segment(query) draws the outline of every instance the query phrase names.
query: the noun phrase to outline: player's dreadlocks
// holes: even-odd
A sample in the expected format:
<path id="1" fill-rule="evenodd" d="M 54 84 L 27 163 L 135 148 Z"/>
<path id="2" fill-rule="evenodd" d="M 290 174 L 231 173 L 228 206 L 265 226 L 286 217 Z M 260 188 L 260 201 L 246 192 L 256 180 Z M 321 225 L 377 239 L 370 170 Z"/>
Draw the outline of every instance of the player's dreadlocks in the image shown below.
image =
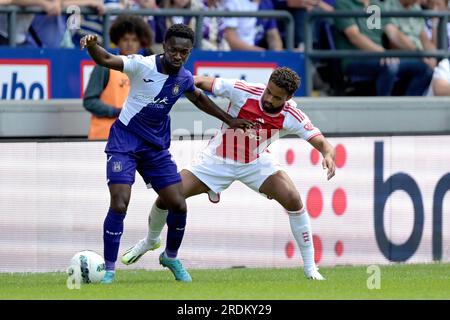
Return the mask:
<path id="1" fill-rule="evenodd" d="M 300 86 L 301 81 L 299 77 L 296 72 L 289 68 L 285 67 L 280 67 L 273 71 L 269 80 L 269 81 L 274 83 L 277 86 L 286 90 L 289 95 L 293 95 Z"/>
<path id="2" fill-rule="evenodd" d="M 152 45 L 153 33 L 151 29 L 147 23 L 139 16 L 131 15 L 119 15 L 114 21 L 110 29 L 109 33 L 111 41 L 116 45 L 117 45 L 120 39 L 127 33 L 132 34 L 136 34 L 137 38 L 138 38 L 142 48 L 148 48 Z"/>
<path id="3" fill-rule="evenodd" d="M 184 24 L 174 24 L 169 28 L 167 29 L 164 38 L 165 43 L 169 38 L 174 37 L 178 37 L 187 39 L 191 40 L 192 44 L 194 44 L 195 39 L 195 35 L 193 30 L 188 26 Z"/>

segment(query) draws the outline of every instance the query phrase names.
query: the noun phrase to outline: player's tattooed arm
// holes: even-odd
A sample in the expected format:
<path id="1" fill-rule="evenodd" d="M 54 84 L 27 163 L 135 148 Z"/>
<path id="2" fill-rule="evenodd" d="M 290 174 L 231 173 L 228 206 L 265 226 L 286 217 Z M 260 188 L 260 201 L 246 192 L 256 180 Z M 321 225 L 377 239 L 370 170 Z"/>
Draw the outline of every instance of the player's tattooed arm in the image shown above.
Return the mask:
<path id="1" fill-rule="evenodd" d="M 239 128 L 244 129 L 250 128 L 253 126 L 253 122 L 246 120 L 242 119 L 238 119 L 231 117 L 228 113 L 224 111 L 218 106 L 207 96 L 200 90 L 197 87 L 194 92 L 190 93 L 185 93 L 186 98 L 187 98 L 202 111 L 215 117 L 227 124 L 230 128 L 237 129 Z"/>
<path id="2" fill-rule="evenodd" d="M 327 180 L 330 180 L 335 174 L 336 167 L 335 164 L 335 150 L 334 148 L 323 135 L 319 135 L 309 140 L 309 143 L 315 148 L 323 155 L 323 159 L 322 164 L 323 169 L 327 169 Z"/>
<path id="3" fill-rule="evenodd" d="M 86 47 L 90 55 L 97 64 L 104 67 L 120 71 L 123 72 L 123 60 L 118 56 L 112 54 L 107 51 L 99 45 L 97 43 L 97 36 L 93 35 L 85 35 L 80 41 L 80 48 L 81 50 Z"/>

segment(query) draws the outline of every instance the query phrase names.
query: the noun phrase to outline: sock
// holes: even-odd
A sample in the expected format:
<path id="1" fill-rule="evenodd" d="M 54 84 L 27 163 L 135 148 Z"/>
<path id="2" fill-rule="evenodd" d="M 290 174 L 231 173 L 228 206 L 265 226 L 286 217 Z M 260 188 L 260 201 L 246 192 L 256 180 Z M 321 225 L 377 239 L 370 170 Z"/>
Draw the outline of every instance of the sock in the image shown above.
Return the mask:
<path id="1" fill-rule="evenodd" d="M 156 206 L 156 203 L 154 203 L 151 209 L 148 219 L 148 234 L 146 240 L 147 244 L 152 244 L 156 242 L 160 235 L 166 223 L 167 218 L 168 214 L 168 210 L 161 209 Z"/>
<path id="2" fill-rule="evenodd" d="M 125 214 L 120 214 L 116 212 L 110 208 L 106 217 L 104 221 L 103 230 L 104 251 L 105 265 L 105 269 L 108 271 L 115 271 L 115 263 L 117 259 L 120 243 L 120 239 L 123 232 L 124 222 Z"/>
<path id="3" fill-rule="evenodd" d="M 309 215 L 303 207 L 300 211 L 288 211 L 291 230 L 299 247 L 304 264 L 305 271 L 315 267 L 314 254 L 314 249 L 313 242 L 312 233 Z"/>
<path id="4" fill-rule="evenodd" d="M 187 217 L 186 213 L 174 213 L 169 211 L 167 218 L 167 227 L 168 225 L 167 239 L 165 253 L 167 257 L 172 258 L 176 258 L 179 248 L 183 239 L 186 223 L 186 217 Z"/>
<path id="5" fill-rule="evenodd" d="M 105 270 L 111 272 L 115 272 L 115 262 L 110 262 L 112 261 L 105 260 Z"/>

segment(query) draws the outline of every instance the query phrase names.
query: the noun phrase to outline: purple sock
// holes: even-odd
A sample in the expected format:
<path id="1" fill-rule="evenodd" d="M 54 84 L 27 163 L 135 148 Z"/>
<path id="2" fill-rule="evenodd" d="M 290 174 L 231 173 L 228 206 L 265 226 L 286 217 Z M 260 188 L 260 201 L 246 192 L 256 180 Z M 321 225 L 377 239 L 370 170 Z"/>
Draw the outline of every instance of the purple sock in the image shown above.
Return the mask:
<path id="1" fill-rule="evenodd" d="M 108 271 L 114 271 L 115 269 L 115 262 L 110 262 L 112 261 L 105 260 L 105 270 Z"/>
<path id="2" fill-rule="evenodd" d="M 178 250 L 181 245 L 183 239 L 186 223 L 186 217 L 187 217 L 186 213 L 174 213 L 169 211 L 167 218 L 167 224 L 168 228 L 166 246 L 165 252 L 168 258 L 176 258 Z"/>
<path id="3" fill-rule="evenodd" d="M 105 266 L 107 271 L 111 271 L 115 269 L 115 263 L 117 259 L 120 243 L 120 239 L 123 232 L 124 222 L 125 214 L 120 213 L 116 213 L 113 209 L 110 208 L 106 217 L 104 221 L 103 230 L 104 250 Z"/>

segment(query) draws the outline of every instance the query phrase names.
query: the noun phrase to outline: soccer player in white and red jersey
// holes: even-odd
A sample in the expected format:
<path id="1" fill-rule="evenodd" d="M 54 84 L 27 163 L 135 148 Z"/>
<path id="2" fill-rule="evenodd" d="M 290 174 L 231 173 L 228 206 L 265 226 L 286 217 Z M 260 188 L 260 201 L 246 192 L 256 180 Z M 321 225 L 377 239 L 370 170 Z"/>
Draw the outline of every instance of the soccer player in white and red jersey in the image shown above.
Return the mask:
<path id="1" fill-rule="evenodd" d="M 291 230 L 301 251 L 305 276 L 309 279 L 324 280 L 314 261 L 314 250 L 310 219 L 301 198 L 292 181 L 267 150 L 270 143 L 287 134 L 295 134 L 306 140 L 323 155 L 322 167 L 327 170 L 327 180 L 331 179 L 335 173 L 335 152 L 333 147 L 315 126 L 311 122 L 306 114 L 299 110 L 292 97 L 300 85 L 300 77 L 292 70 L 286 67 L 276 68 L 271 75 L 268 84 L 251 84 L 241 80 L 234 80 L 196 76 L 195 84 L 198 88 L 211 92 L 215 95 L 229 99 L 230 103 L 227 111 L 232 117 L 248 120 L 255 124 L 251 130 L 230 129 L 223 126 L 220 134 L 216 134 L 202 153 L 197 163 L 181 171 L 183 190 L 186 198 L 202 193 L 208 193 L 210 200 L 218 201 L 220 193 L 231 185 L 237 179 L 257 192 L 277 201 L 285 208 L 289 215 Z M 134 263 L 157 243 L 166 220 L 167 208 L 159 197 L 151 209 L 149 220 L 149 231 L 147 236 L 125 252 L 121 259 L 124 264 Z"/>

